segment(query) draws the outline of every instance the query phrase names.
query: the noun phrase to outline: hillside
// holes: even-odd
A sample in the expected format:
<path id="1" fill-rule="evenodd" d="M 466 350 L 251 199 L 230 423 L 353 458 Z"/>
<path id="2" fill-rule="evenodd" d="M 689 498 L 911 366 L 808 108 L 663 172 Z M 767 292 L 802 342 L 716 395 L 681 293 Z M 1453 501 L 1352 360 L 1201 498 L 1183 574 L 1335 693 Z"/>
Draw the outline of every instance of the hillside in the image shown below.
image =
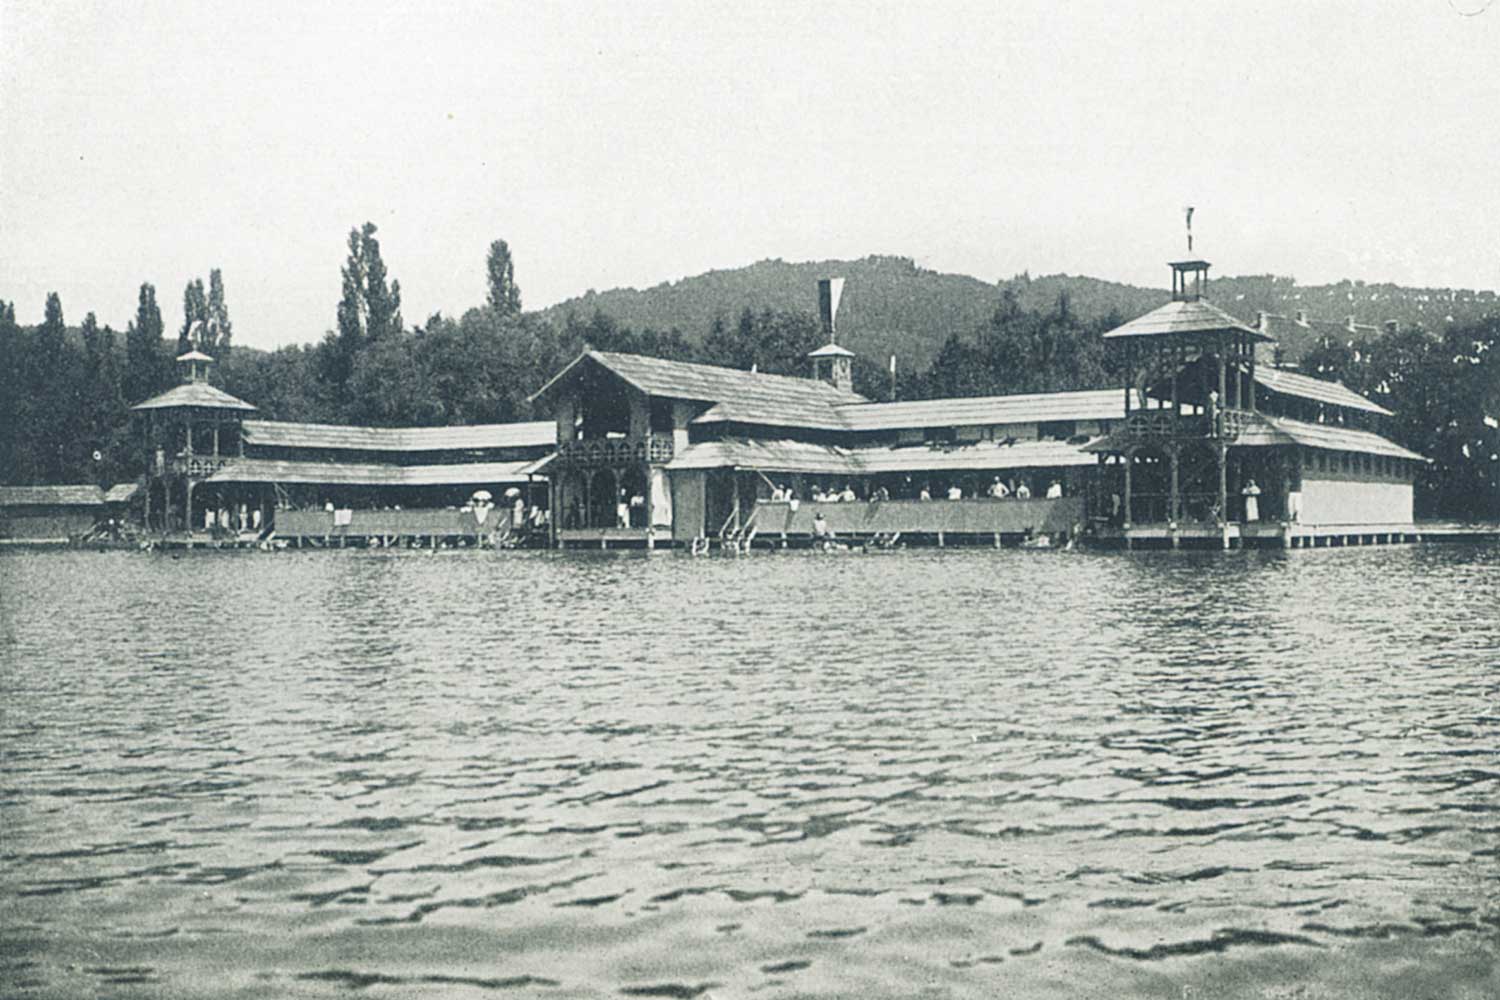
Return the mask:
<path id="1" fill-rule="evenodd" d="M 989 317 L 1005 289 L 1013 292 L 1025 309 L 1050 310 L 1065 291 L 1074 311 L 1087 320 L 1115 313 L 1125 319 L 1146 312 L 1168 299 L 1166 288 L 1146 288 L 1073 275 L 1021 276 L 997 283 L 919 268 L 908 258 L 877 256 L 853 261 L 790 262 L 770 259 L 736 269 L 715 271 L 642 290 L 626 288 L 584 294 L 541 311 L 549 319 L 560 324 L 570 312 L 585 320 L 599 310 L 631 329 L 680 330 L 692 343 L 700 342 L 718 316 L 731 323 L 744 308 L 813 311 L 817 278 L 842 275 L 846 280 L 838 318 L 839 341 L 862 355 L 880 360 L 895 352 L 906 366 L 925 367 L 950 333 L 968 334 Z M 1292 317 L 1300 310 L 1315 319 L 1342 320 L 1352 314 L 1357 323 L 1376 325 L 1389 320 L 1439 331 L 1448 322 L 1466 323 L 1500 314 L 1500 302 L 1493 291 L 1417 288 L 1349 281 L 1320 286 L 1300 286 L 1292 278 L 1263 275 L 1220 278 L 1211 282 L 1209 298 L 1251 325 L 1260 311 Z M 1310 344 L 1290 341 L 1283 345 L 1290 360 L 1299 356 Z"/>

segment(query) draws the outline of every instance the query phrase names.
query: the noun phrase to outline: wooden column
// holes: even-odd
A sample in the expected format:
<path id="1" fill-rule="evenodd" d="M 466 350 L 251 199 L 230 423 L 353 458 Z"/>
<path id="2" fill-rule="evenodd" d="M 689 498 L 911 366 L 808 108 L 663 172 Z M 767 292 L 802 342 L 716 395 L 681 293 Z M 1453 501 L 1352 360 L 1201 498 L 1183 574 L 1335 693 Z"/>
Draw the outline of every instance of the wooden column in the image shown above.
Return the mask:
<path id="1" fill-rule="evenodd" d="M 1179 448 L 1174 442 L 1168 449 L 1170 464 L 1170 486 L 1169 519 L 1174 526 L 1180 521 L 1179 463 Z"/>
<path id="2" fill-rule="evenodd" d="M 1249 353 L 1248 408 L 1252 412 L 1256 411 L 1255 362 L 1255 345 L 1250 342 Z"/>
<path id="3" fill-rule="evenodd" d="M 216 417 L 213 423 L 212 430 L 212 453 L 215 458 L 219 457 L 220 453 L 220 420 Z"/>
<path id="4" fill-rule="evenodd" d="M 1124 501 L 1122 510 L 1123 514 L 1123 526 L 1128 527 L 1133 523 L 1132 512 L 1132 476 L 1133 452 L 1127 451 L 1124 455 L 1125 466 L 1124 473 Z"/>

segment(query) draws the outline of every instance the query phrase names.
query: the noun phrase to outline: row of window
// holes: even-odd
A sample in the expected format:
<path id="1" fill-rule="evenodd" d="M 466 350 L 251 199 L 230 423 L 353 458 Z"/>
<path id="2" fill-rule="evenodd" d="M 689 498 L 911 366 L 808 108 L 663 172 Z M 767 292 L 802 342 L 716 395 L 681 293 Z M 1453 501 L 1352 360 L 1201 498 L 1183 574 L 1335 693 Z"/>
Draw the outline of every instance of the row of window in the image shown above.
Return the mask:
<path id="1" fill-rule="evenodd" d="M 1408 473 L 1407 460 L 1394 457 L 1355 452 L 1329 451 L 1314 449 L 1309 452 L 1307 470 L 1314 471 L 1374 475 L 1392 477 L 1405 477 Z"/>

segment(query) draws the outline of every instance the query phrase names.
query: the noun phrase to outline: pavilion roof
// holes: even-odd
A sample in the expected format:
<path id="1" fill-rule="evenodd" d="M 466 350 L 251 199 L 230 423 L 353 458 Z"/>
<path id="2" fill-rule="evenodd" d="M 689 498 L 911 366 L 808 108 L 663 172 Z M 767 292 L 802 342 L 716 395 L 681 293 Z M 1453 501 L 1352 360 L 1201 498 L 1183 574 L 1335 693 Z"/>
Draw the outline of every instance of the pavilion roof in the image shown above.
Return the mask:
<path id="1" fill-rule="evenodd" d="M 1271 337 L 1247 325 L 1213 304 L 1200 300 L 1175 300 L 1130 321 L 1104 334 L 1104 340 L 1114 339 L 1228 331 L 1247 334 L 1257 341 L 1272 341 Z"/>
<path id="2" fill-rule="evenodd" d="M 1253 447 L 1296 445 L 1313 448 L 1371 454 L 1425 462 L 1424 456 L 1409 450 L 1373 432 L 1334 424 L 1316 424 L 1259 413 L 1242 413 L 1238 414 L 1243 422 L 1240 433 L 1230 446 Z M 1120 452 L 1134 443 L 1127 428 L 1122 429 L 1084 445 L 1083 450 L 1098 453 Z"/>
<path id="3" fill-rule="evenodd" d="M 205 382 L 189 382 L 177 386 L 132 407 L 136 411 L 181 407 L 193 407 L 227 409 L 255 412 L 257 408 Z"/>

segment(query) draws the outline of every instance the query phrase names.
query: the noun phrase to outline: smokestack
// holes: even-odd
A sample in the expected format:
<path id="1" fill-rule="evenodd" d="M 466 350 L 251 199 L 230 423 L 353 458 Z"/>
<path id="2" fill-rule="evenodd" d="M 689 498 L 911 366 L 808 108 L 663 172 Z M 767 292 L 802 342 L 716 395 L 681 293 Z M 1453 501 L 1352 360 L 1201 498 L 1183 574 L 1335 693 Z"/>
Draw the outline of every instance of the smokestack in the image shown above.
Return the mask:
<path id="1" fill-rule="evenodd" d="M 836 343 L 835 319 L 844 282 L 844 278 L 827 278 L 818 280 L 819 319 L 828 343 Z"/>

